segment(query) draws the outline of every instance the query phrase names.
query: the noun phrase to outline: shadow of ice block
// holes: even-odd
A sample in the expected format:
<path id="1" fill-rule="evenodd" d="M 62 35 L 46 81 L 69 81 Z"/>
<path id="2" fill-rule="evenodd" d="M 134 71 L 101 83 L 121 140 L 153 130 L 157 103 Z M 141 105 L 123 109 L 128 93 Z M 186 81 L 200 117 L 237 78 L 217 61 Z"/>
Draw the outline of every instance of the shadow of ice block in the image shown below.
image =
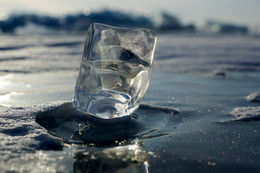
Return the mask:
<path id="1" fill-rule="evenodd" d="M 156 41 L 156 35 L 148 29 L 131 28 L 121 28 L 100 24 L 93 24 L 89 27 L 86 40 L 81 64 L 75 88 L 73 105 L 80 111 L 105 119 L 116 118 L 129 115 L 137 109 L 149 85 L 149 81 L 155 47 Z"/>

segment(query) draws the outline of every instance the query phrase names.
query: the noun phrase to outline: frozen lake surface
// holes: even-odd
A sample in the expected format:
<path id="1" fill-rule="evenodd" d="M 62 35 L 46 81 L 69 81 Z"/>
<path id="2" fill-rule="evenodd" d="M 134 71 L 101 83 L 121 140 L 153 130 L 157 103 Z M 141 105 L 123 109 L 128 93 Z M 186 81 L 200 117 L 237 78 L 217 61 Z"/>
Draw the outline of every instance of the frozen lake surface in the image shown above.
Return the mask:
<path id="1" fill-rule="evenodd" d="M 85 35 L 75 35 L 60 34 L 56 35 L 26 36 L 0 35 L 0 168 L 5 172 L 11 171 L 22 172 L 95 172 L 104 172 L 105 167 L 112 172 L 192 172 L 260 172 L 260 149 L 259 102 L 250 102 L 245 99 L 251 93 L 260 92 L 260 36 L 235 35 L 229 36 L 223 35 L 171 34 L 159 35 L 150 86 L 143 102 L 150 105 L 155 105 L 159 107 L 144 106 L 139 108 L 130 120 L 124 120 L 117 122 L 100 122 L 83 116 L 71 107 L 74 87 L 84 45 Z M 240 110 L 243 114 L 244 119 L 238 116 Z M 166 108 L 160 110 L 160 105 Z M 173 110 L 179 110 L 178 114 Z"/>

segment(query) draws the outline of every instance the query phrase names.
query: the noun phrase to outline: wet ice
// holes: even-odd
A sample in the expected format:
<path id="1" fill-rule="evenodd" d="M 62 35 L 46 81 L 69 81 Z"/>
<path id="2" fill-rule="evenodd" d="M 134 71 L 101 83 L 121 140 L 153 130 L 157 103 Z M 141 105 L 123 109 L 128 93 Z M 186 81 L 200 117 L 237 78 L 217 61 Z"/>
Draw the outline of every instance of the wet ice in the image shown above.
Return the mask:
<path id="1" fill-rule="evenodd" d="M 134 29 L 118 28 L 100 24 L 92 24 L 89 28 L 85 45 L 83 56 L 75 89 L 73 105 L 80 111 L 102 118 L 107 119 L 120 117 L 131 114 L 135 110 L 137 109 L 149 85 L 150 72 L 152 66 L 154 50 L 156 41 L 156 37 L 154 33 L 147 29 Z"/>

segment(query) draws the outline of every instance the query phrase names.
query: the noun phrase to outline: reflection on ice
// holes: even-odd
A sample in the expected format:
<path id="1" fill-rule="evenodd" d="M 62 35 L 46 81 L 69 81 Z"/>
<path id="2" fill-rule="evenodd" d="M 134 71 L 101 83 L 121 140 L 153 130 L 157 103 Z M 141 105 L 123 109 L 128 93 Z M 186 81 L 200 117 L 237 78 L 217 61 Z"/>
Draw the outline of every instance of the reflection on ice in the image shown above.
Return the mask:
<path id="1" fill-rule="evenodd" d="M 6 86 L 10 85 L 10 81 L 7 79 L 9 79 L 14 75 L 6 75 L 4 76 L 0 76 L 0 88 L 1 90 L 5 88 Z"/>
<path id="2" fill-rule="evenodd" d="M 12 101 L 10 100 L 15 100 L 15 102 L 19 102 L 13 98 L 15 98 L 20 96 L 24 94 L 21 88 L 23 88 L 22 87 L 21 83 L 17 82 L 17 83 L 11 81 L 14 79 L 14 75 L 13 74 L 10 74 L 6 75 L 0 76 L 0 105 L 10 107 L 12 106 L 9 103 Z"/>
<path id="3" fill-rule="evenodd" d="M 12 106 L 8 104 L 9 102 L 12 98 L 13 97 L 21 95 L 23 95 L 23 93 L 19 92 L 17 92 L 13 91 L 15 92 L 5 93 L 0 93 L 0 105 L 10 107 Z"/>
<path id="4" fill-rule="evenodd" d="M 74 166 L 74 173 L 103 172 L 109 172 L 126 173 L 130 172 L 141 173 L 148 173 L 148 153 L 140 146 L 137 140 L 133 145 L 121 146 L 90 152 L 89 151 L 81 152 L 76 153 L 75 157 Z"/>
<path id="5" fill-rule="evenodd" d="M 10 100 L 11 97 L 14 96 L 18 95 L 22 95 L 22 93 L 20 92 L 13 91 L 15 92 L 5 93 L 1 93 L 0 98 L 0 102 Z"/>

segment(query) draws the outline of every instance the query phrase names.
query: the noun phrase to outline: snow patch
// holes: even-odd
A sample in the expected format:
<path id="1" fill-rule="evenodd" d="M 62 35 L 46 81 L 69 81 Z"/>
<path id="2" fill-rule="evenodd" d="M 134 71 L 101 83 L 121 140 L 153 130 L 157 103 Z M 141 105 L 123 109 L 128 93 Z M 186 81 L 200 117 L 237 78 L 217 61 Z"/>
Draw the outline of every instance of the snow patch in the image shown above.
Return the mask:
<path id="1" fill-rule="evenodd" d="M 231 113 L 231 115 L 235 117 L 235 119 L 233 120 L 244 121 L 249 121 L 256 120 L 260 120 L 260 107 L 237 107 L 239 108 L 235 108 Z"/>

